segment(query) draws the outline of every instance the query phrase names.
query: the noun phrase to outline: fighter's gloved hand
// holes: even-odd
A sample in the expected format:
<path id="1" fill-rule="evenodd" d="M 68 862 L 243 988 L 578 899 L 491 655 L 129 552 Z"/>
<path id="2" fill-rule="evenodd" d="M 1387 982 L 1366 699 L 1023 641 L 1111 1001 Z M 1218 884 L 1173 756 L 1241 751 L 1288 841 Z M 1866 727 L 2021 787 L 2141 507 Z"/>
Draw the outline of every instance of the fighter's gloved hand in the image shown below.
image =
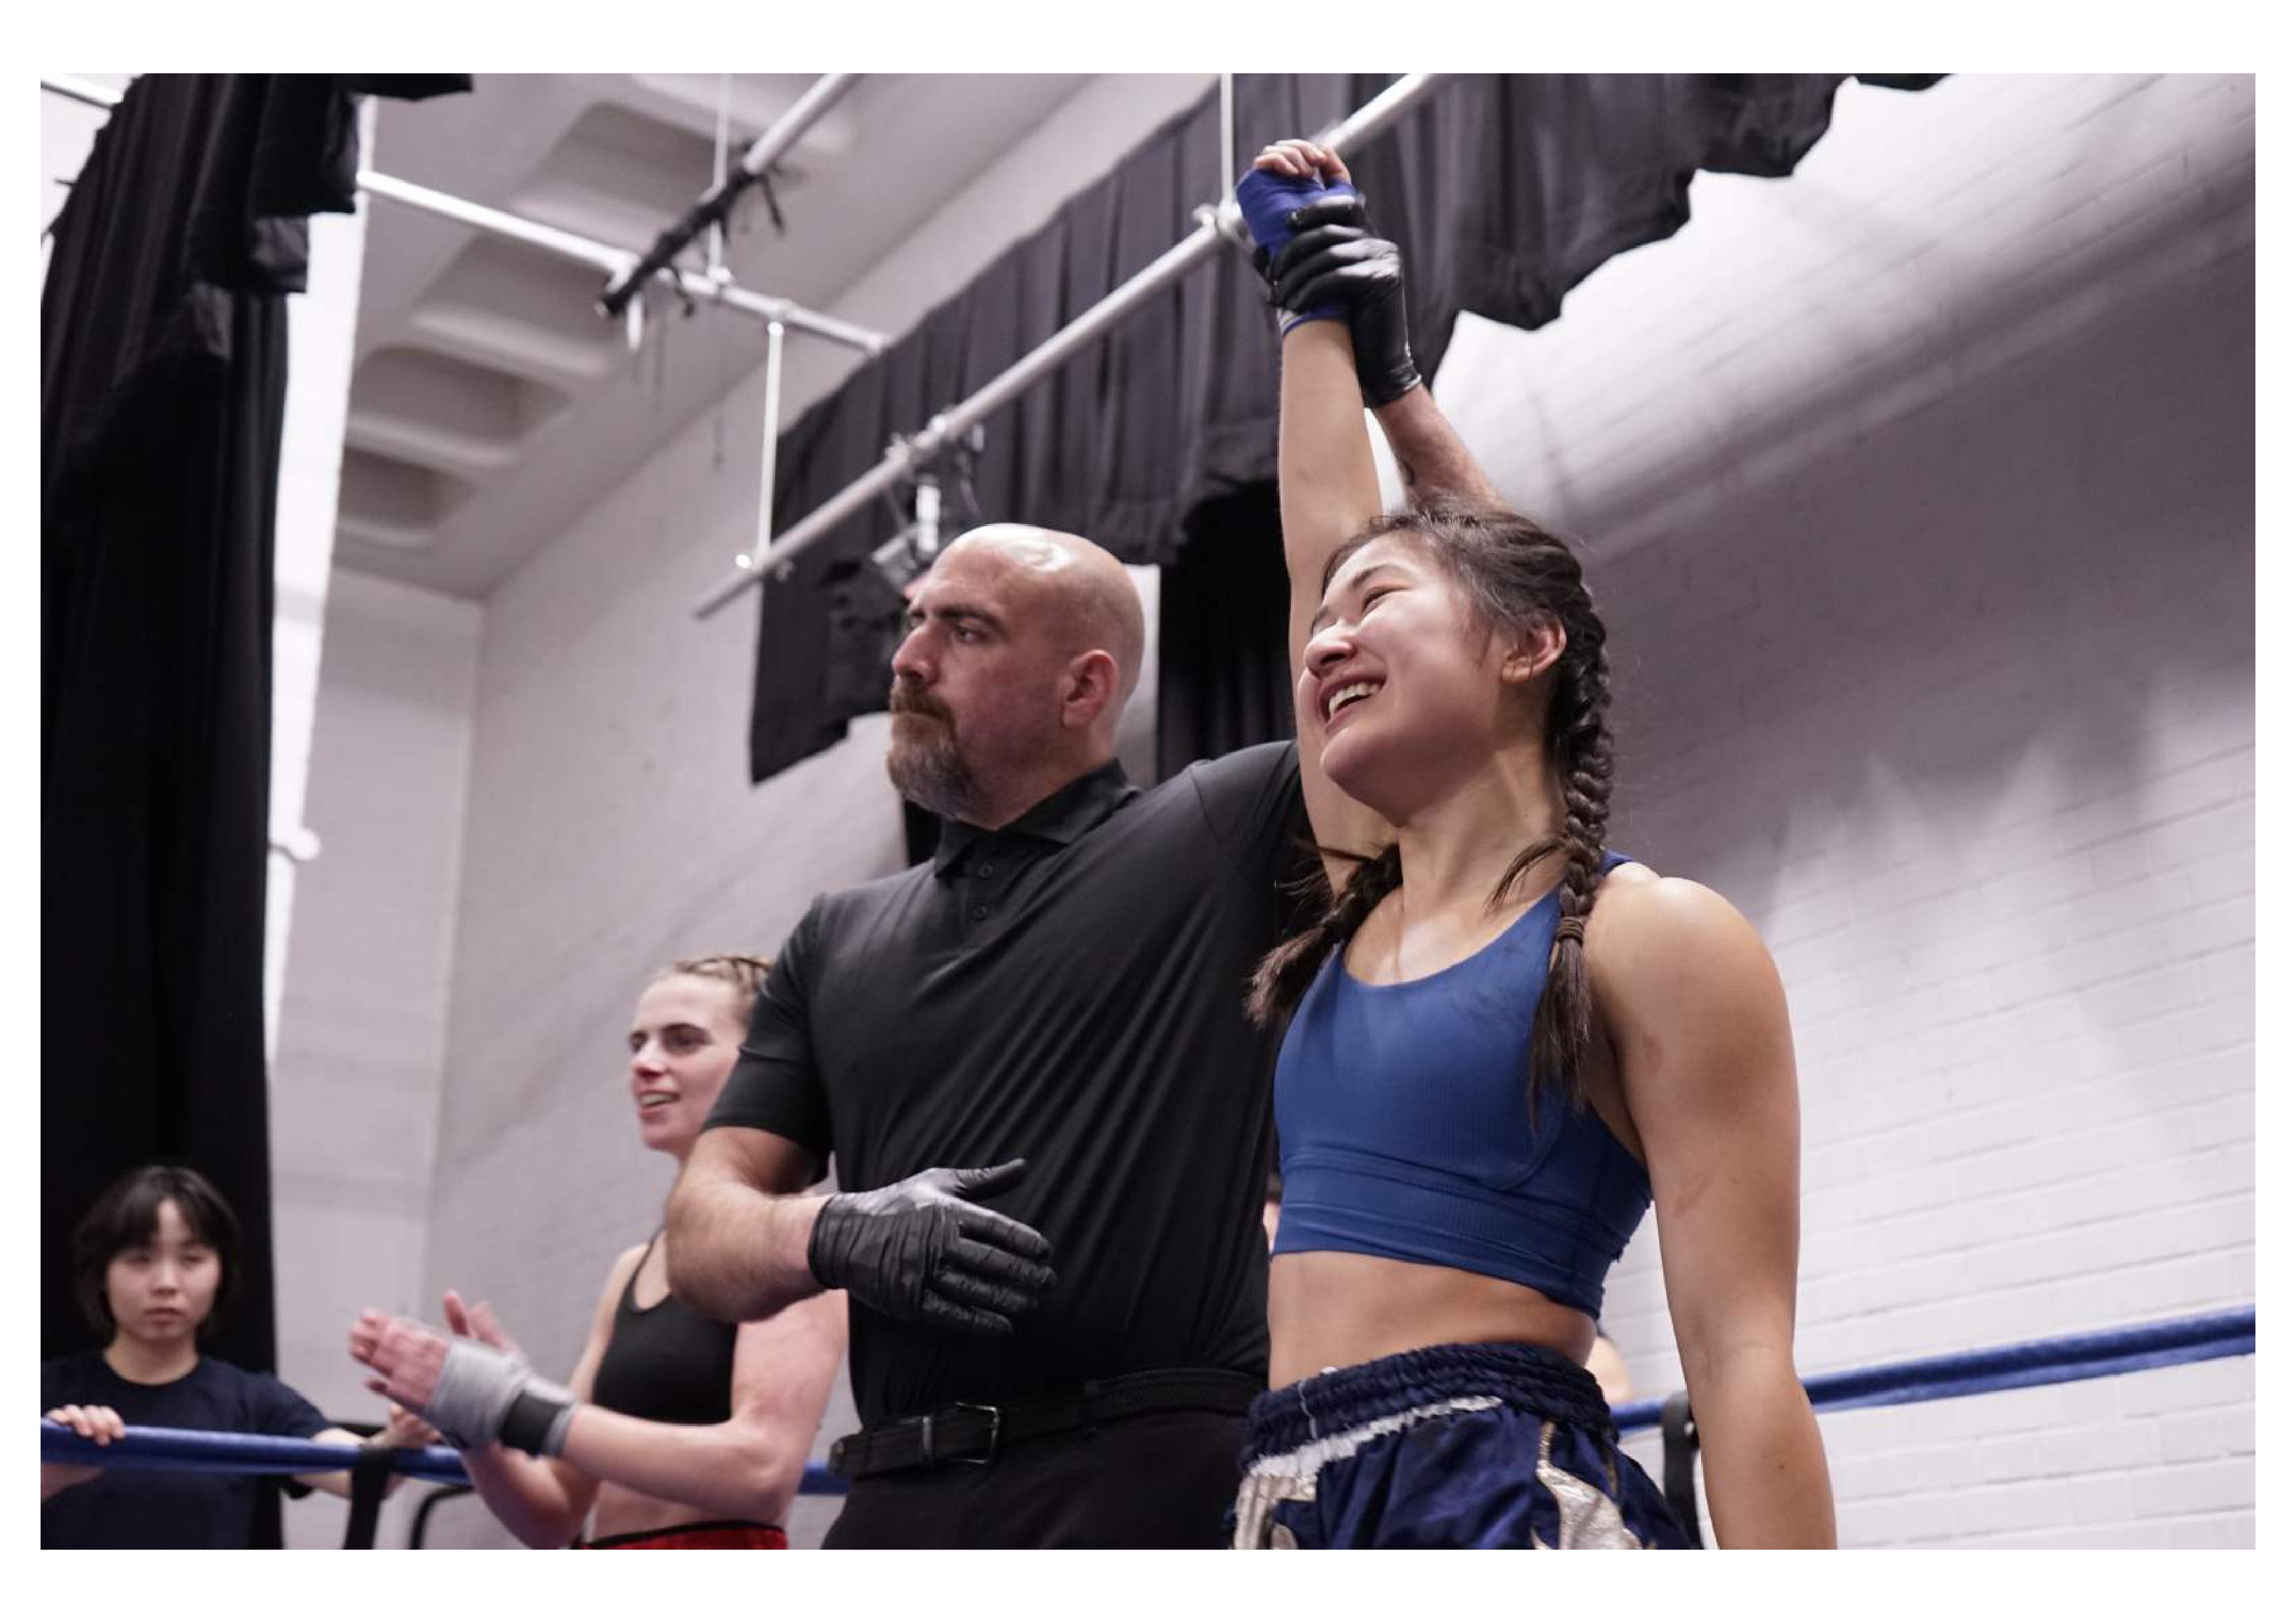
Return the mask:
<path id="1" fill-rule="evenodd" d="M 1239 179 L 1234 195 L 1255 244 L 1253 265 L 1272 282 L 1272 265 L 1293 240 L 1298 228 L 1294 222 L 1302 208 L 1327 199 L 1356 197 L 1351 184 L 1292 176 L 1255 166 Z M 1304 320 L 1345 318 L 1345 308 L 1335 301 L 1319 307 L 1283 309 L 1281 331 L 1285 332 Z"/>
<path id="2" fill-rule="evenodd" d="M 448 1342 L 445 1360 L 428 1400 L 417 1406 L 418 1412 L 458 1447 L 470 1448 L 495 1440 L 536 1455 L 554 1455 L 561 1451 L 577 1403 L 569 1390 L 536 1374 L 521 1356 L 457 1337 Z"/>
<path id="3" fill-rule="evenodd" d="M 979 1333 L 1008 1333 L 1013 1317 L 1034 1307 L 1054 1282 L 1048 1244 L 1035 1229 L 959 1197 L 993 1193 L 1012 1184 L 1026 1164 L 1017 1160 L 992 1168 L 932 1168 L 878 1190 L 831 1196 L 816 1218 L 808 1246 L 808 1266 L 824 1287 L 846 1289 L 855 1299 L 891 1316 Z"/>
<path id="4" fill-rule="evenodd" d="M 1396 244 L 1371 233 L 1362 196 L 1350 190 L 1348 195 L 1324 198 L 1295 210 L 1296 234 L 1268 267 L 1274 302 L 1287 312 L 1316 310 L 1336 303 L 1344 307 L 1353 346 L 1359 385 L 1367 406 L 1381 406 L 1402 397 L 1422 382 L 1408 346 L 1402 263 Z"/>

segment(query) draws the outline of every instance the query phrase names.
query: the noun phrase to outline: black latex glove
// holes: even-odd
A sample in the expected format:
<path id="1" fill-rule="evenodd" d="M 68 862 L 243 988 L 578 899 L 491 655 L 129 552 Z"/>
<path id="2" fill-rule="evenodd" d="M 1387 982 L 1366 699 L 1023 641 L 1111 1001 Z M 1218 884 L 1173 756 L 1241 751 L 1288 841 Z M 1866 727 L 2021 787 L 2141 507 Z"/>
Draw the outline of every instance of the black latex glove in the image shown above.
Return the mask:
<path id="1" fill-rule="evenodd" d="M 1338 303 L 1347 307 L 1359 386 L 1366 404 L 1376 407 L 1394 401 L 1421 384 L 1407 340 L 1403 275 L 1399 253 L 1394 242 L 1372 234 L 1361 196 L 1338 196 L 1320 200 L 1294 212 L 1292 218 L 1300 232 L 1267 268 L 1274 304 L 1291 314 Z"/>
<path id="2" fill-rule="evenodd" d="M 932 1168 L 881 1189 L 831 1196 L 816 1218 L 808 1246 L 808 1266 L 824 1287 L 847 1290 L 852 1298 L 890 1316 L 979 1333 L 1007 1333 L 1013 1316 L 1033 1308 L 1054 1282 L 1046 1241 L 1032 1228 L 959 1197 L 993 1193 L 1014 1183 L 1026 1163 L 1017 1160 L 992 1168 Z"/>

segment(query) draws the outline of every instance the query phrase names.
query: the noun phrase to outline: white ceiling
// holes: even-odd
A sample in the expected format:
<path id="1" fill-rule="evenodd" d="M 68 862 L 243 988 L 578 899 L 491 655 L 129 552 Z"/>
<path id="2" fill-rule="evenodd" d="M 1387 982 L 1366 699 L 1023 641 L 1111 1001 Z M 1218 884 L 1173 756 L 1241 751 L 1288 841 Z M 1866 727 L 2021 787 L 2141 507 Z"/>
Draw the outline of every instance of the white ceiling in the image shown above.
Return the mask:
<path id="1" fill-rule="evenodd" d="M 765 350 L 761 323 L 723 310 L 701 310 L 687 320 L 667 296 L 655 297 L 641 355 L 628 352 L 619 325 L 592 308 L 603 277 L 584 266 L 382 200 L 371 200 L 337 533 L 337 563 L 464 597 L 481 597 L 758 365 Z M 414 103 L 380 102 L 371 168 L 618 247 L 639 250 L 709 185 L 721 79 L 715 75 L 481 76 L 472 94 Z M 1082 75 L 896 75 L 865 77 L 780 162 L 775 190 L 788 231 L 778 237 L 756 192 L 738 209 L 726 261 L 740 285 L 824 311 L 945 201 L 1090 80 Z M 731 143 L 736 155 L 814 82 L 809 74 L 734 78 Z M 791 348 L 826 341 L 791 328 Z"/>

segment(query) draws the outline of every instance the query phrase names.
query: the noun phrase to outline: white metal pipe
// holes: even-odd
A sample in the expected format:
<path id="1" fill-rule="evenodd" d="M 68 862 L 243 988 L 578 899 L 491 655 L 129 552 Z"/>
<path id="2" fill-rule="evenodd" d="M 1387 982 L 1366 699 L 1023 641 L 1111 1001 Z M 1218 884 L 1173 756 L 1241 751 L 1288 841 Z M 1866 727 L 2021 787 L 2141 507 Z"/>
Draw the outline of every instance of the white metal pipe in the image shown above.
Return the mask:
<path id="1" fill-rule="evenodd" d="M 107 110 L 116 106 L 120 99 L 120 94 L 92 82 L 68 76 L 42 76 L 41 89 L 82 103 Z"/>
<path id="2" fill-rule="evenodd" d="M 896 444 L 881 462 L 820 505 L 696 605 L 695 616 L 706 619 L 731 602 L 939 451 L 942 446 L 1001 408 L 1147 300 L 1213 254 L 1222 235 L 1241 214 L 1231 194 L 1195 231 L 964 402 L 935 416 L 917 437 Z M 1441 75 L 1406 75 L 1361 108 L 1316 137 L 1317 143 L 1342 153 L 1380 133 L 1441 83 Z"/>
<path id="3" fill-rule="evenodd" d="M 711 187 L 713 192 L 723 185 L 726 179 L 728 152 L 732 74 L 721 74 L 714 143 Z M 713 223 L 710 230 L 708 252 L 708 272 L 715 279 L 724 269 L 725 230 L 723 220 Z"/>
<path id="4" fill-rule="evenodd" d="M 1013 365 L 963 403 L 936 416 L 917 440 L 918 455 L 936 455 L 941 446 L 995 413 L 1175 283 L 1189 270 L 1214 256 L 1220 240 L 1216 226 L 1202 225 L 1033 351 Z"/>
<path id="5" fill-rule="evenodd" d="M 781 412 L 781 395 L 784 326 L 776 320 L 767 324 L 767 349 L 760 491 L 756 544 L 739 563 L 743 569 L 767 553 L 773 537 L 773 509 Z"/>
<path id="6" fill-rule="evenodd" d="M 914 511 L 914 553 L 919 559 L 929 561 L 938 553 L 940 545 L 941 492 L 937 480 L 929 475 L 920 478 L 916 484 Z"/>
<path id="7" fill-rule="evenodd" d="M 567 232 L 395 177 L 364 169 L 357 174 L 358 188 L 373 195 L 599 268 L 611 275 L 635 262 L 636 255 Z"/>
<path id="8" fill-rule="evenodd" d="M 697 299 L 713 299 L 770 323 L 777 321 L 791 327 L 855 348 L 873 356 L 882 353 L 890 341 L 884 333 L 807 308 L 785 299 L 746 290 L 730 282 L 714 282 L 704 275 L 681 270 L 676 274 L 679 286 Z"/>
<path id="9" fill-rule="evenodd" d="M 364 169 L 358 176 L 358 186 L 370 193 L 596 267 L 611 276 L 636 263 L 637 254 L 393 177 Z M 882 334 L 702 274 L 681 270 L 675 274 L 678 287 L 691 298 L 717 302 L 770 322 L 780 322 L 875 355 L 888 341 Z"/>
<path id="10" fill-rule="evenodd" d="M 795 145 L 798 140 L 851 89 L 862 76 L 849 73 L 824 75 L 750 147 L 740 163 L 745 176 L 760 176 L 767 167 Z"/>
<path id="11" fill-rule="evenodd" d="M 1221 153 L 1224 201 L 1232 196 L 1239 171 L 1236 163 L 1234 75 L 1230 73 L 1220 74 Z"/>
<path id="12" fill-rule="evenodd" d="M 909 443 L 898 444 L 882 462 L 806 516 L 765 553 L 754 555 L 734 578 L 718 586 L 695 607 L 696 618 L 706 618 L 729 603 L 770 572 L 776 572 L 801 547 L 846 519 L 906 475 L 916 460 Z"/>

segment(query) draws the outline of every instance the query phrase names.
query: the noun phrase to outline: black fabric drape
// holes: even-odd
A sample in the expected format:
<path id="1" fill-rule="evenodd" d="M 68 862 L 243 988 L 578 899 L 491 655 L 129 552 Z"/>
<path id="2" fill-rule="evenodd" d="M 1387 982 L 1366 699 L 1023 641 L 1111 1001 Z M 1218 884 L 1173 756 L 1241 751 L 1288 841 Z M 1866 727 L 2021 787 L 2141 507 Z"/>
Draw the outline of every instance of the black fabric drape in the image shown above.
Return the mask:
<path id="1" fill-rule="evenodd" d="M 1663 76 L 1461 76 L 1349 160 L 1382 230 L 1398 239 L 1410 270 L 1412 333 L 1423 373 L 1433 376 L 1462 309 L 1527 328 L 1554 318 L 1566 291 L 1613 254 L 1669 235 L 1689 217 L 1688 184 L 1697 170 L 1784 176 L 1825 130 L 1841 75 Z M 1274 478 L 1276 348 L 1258 279 L 1239 250 L 1187 276 L 990 421 L 977 480 L 983 513 L 1086 533 L 1129 562 L 1170 563 L 1198 505 Z M 892 435 L 911 432 L 1044 340 L 1193 228 L 1193 209 L 1222 193 L 1216 93 L 1119 158 L 1105 180 L 1081 193 L 782 436 L 775 529 L 792 524 L 877 462 Z M 898 600 L 860 561 L 898 525 L 883 509 L 853 518 L 799 558 L 763 594 L 750 746 L 752 777 L 759 781 L 841 738 L 849 717 L 882 707 Z M 1235 86 L 1238 153 L 1333 123 L 1392 82 L 1390 76 L 1238 75 Z M 1898 88 L 1921 88 L 1939 76 L 1866 76 Z"/>
<path id="2" fill-rule="evenodd" d="M 1295 734 L 1286 640 L 1290 585 L 1280 547 L 1269 543 L 1280 531 L 1275 485 L 1262 480 L 1234 495 L 1205 501 L 1188 516 L 1188 539 L 1160 575 L 1158 619 L 1157 769 L 1160 779 L 1200 760 Z"/>
<path id="3" fill-rule="evenodd" d="M 211 1343 L 219 1356 L 254 1370 L 275 1366 L 262 984 L 270 729 L 273 532 L 287 365 L 285 295 L 304 287 L 310 211 L 349 211 L 358 151 L 353 95 L 369 83 L 340 76 L 143 76 L 111 115 L 59 216 L 42 303 L 43 805 L 42 1345 L 50 1357 L 88 1341 L 72 1296 L 68 1234 L 105 1182 L 152 1160 L 188 1162 L 216 1182 L 243 1224 L 242 1293 Z M 402 94 L 469 87 L 467 77 L 373 85 Z"/>

